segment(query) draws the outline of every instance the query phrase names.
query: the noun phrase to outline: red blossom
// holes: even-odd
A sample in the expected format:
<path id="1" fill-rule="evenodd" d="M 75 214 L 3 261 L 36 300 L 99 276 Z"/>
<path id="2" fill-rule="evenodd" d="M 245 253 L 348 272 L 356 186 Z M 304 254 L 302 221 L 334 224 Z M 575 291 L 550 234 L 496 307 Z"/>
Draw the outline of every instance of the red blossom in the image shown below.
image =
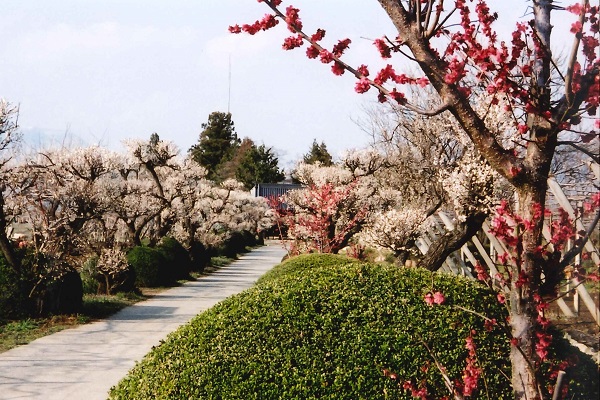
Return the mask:
<path id="1" fill-rule="evenodd" d="M 498 324 L 497 320 L 495 319 L 486 319 L 484 323 L 484 329 L 489 332 L 491 332 Z"/>
<path id="2" fill-rule="evenodd" d="M 346 49 L 348 48 L 351 41 L 350 39 L 346 38 L 347 39 L 341 40 L 335 45 L 334 46 L 332 52 L 336 57 L 341 57 Z"/>
<path id="3" fill-rule="evenodd" d="M 515 286 L 518 288 L 520 288 L 524 286 L 529 283 L 529 278 L 525 271 L 519 271 L 518 279 L 515 282 Z"/>
<path id="4" fill-rule="evenodd" d="M 303 45 L 303 40 L 302 36 L 298 35 L 296 36 L 291 36 L 285 39 L 284 40 L 284 44 L 283 42 L 282 48 L 286 50 L 291 50 L 295 48 L 299 47 Z"/>
<path id="5" fill-rule="evenodd" d="M 586 279 L 587 279 L 593 282 L 600 282 L 600 275 L 596 273 L 591 273 L 587 275 L 586 274 Z"/>
<path id="6" fill-rule="evenodd" d="M 490 279 L 490 277 L 487 271 L 481 264 L 482 263 L 477 262 L 474 267 L 474 269 L 477 275 L 477 279 L 481 281 L 486 282 Z"/>
<path id="7" fill-rule="evenodd" d="M 539 314 L 536 320 L 537 322 L 541 327 L 543 329 L 547 329 L 551 324 L 551 322 L 546 318 L 540 315 Z"/>
<path id="8" fill-rule="evenodd" d="M 313 59 L 317 58 L 319 55 L 319 51 L 316 47 L 311 45 L 307 47 L 306 54 L 308 58 Z"/>
<path id="9" fill-rule="evenodd" d="M 565 8 L 568 12 L 578 15 L 579 15 L 582 13 L 583 9 L 580 3 L 576 3 L 571 5 L 570 5 Z"/>
<path id="10" fill-rule="evenodd" d="M 396 74 L 394 69 L 389 63 L 385 68 L 381 69 L 374 79 L 374 82 L 379 85 L 382 85 L 386 83 L 389 79 L 393 79 L 393 81 L 396 77 Z"/>
<path id="11" fill-rule="evenodd" d="M 312 35 L 311 34 L 311 39 L 313 42 L 317 42 L 323 39 L 325 36 L 326 31 L 322 29 L 317 29 L 316 33 Z"/>
<path id="12" fill-rule="evenodd" d="M 469 350 L 468 356 L 466 360 L 466 365 L 462 375 L 462 391 L 463 395 L 468 397 L 473 395 L 477 388 L 480 375 L 481 375 L 482 371 L 477 365 L 476 346 L 472 336 L 466 337 L 466 343 L 465 347 Z"/>
<path id="13" fill-rule="evenodd" d="M 321 62 L 326 64 L 331 62 L 334 61 L 334 58 L 332 53 L 325 49 L 324 49 L 320 51 L 319 55 Z"/>
<path id="14" fill-rule="evenodd" d="M 545 332 L 536 332 L 536 339 L 535 349 L 536 353 L 542 362 L 547 359 L 548 353 L 548 349 L 552 341 L 552 335 Z"/>
<path id="15" fill-rule="evenodd" d="M 299 9 L 292 6 L 288 6 L 285 13 L 286 17 L 285 21 L 286 21 L 289 30 L 294 33 L 301 30 L 303 26 L 301 21 L 299 17 Z"/>
<path id="16" fill-rule="evenodd" d="M 374 44 L 377 48 L 382 58 L 391 58 L 391 49 L 383 39 L 375 39 Z"/>
<path id="17" fill-rule="evenodd" d="M 355 87 L 355 91 L 358 93 L 364 93 L 368 91 L 371 87 L 370 81 L 366 78 L 362 77 L 364 78 L 359 79 L 356 84 Z"/>
<path id="18" fill-rule="evenodd" d="M 394 88 L 390 93 L 389 95 L 399 104 L 404 104 L 406 101 L 405 96 L 403 93 L 399 92 Z"/>
<path id="19" fill-rule="evenodd" d="M 230 33 L 238 34 L 242 32 L 241 28 L 238 24 L 231 26 L 230 25 L 228 29 Z"/>
<path id="20" fill-rule="evenodd" d="M 357 72 L 361 75 L 365 77 L 368 77 L 369 75 L 369 71 L 367 66 L 363 64 L 357 68 Z"/>
<path id="21" fill-rule="evenodd" d="M 339 76 L 343 75 L 345 71 L 345 67 L 340 63 L 336 61 L 336 62 L 333 63 L 332 67 L 332 71 L 335 75 Z"/>

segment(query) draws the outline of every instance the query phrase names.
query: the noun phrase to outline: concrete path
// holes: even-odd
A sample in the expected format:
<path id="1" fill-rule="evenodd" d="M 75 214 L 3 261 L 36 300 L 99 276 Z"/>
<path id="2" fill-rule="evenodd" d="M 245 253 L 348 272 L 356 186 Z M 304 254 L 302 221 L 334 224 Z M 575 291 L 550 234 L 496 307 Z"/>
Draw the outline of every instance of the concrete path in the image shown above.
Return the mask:
<path id="1" fill-rule="evenodd" d="M 88 400 L 106 399 L 108 391 L 147 353 L 170 333 L 202 311 L 211 307 L 225 298 L 249 288 L 264 273 L 280 262 L 285 253 L 281 246 L 273 242 L 267 246 L 259 248 L 243 256 L 232 264 L 197 280 L 163 292 L 148 300 L 124 309 L 108 319 L 62 331 L 0 354 L 0 399 Z"/>

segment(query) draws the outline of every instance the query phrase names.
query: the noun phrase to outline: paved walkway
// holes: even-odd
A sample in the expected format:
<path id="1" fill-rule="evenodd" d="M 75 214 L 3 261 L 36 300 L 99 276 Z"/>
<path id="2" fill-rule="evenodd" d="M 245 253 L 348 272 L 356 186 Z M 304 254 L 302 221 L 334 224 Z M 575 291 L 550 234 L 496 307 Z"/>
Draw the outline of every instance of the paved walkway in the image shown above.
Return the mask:
<path id="1" fill-rule="evenodd" d="M 279 244 L 273 243 L 242 256 L 232 264 L 196 281 L 165 291 L 146 301 L 138 303 L 121 311 L 105 320 L 62 331 L 0 354 L 0 399 L 88 400 L 106 399 L 108 391 L 147 353 L 170 333 L 202 311 L 207 309 L 225 298 L 249 288 L 264 273 L 280 262 L 285 252 Z"/>

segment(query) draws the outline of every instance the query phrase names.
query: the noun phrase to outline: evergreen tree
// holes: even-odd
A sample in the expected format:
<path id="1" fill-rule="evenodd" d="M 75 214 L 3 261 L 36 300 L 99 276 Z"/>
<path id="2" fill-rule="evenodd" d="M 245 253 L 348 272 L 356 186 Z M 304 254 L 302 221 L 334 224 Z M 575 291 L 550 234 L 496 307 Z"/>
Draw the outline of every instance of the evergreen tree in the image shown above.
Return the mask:
<path id="1" fill-rule="evenodd" d="M 257 146 L 253 145 L 244 153 L 236 172 L 236 179 L 243 183 L 249 189 L 259 183 L 275 183 L 283 180 L 285 176 L 278 166 L 278 158 L 272 153 L 272 148 L 268 148 L 264 145 Z"/>
<path id="2" fill-rule="evenodd" d="M 308 153 L 303 156 L 304 163 L 309 164 L 314 164 L 317 162 L 324 166 L 331 166 L 333 163 L 331 154 L 328 151 L 324 141 L 319 144 L 317 142 L 314 138 L 311 148 Z"/>
<path id="3" fill-rule="evenodd" d="M 228 161 L 232 158 L 240 143 L 231 117 L 231 113 L 213 112 L 208 116 L 208 122 L 202 124 L 203 131 L 200 133 L 199 143 L 192 146 L 189 151 L 196 162 L 207 169 L 208 173 L 207 177 L 218 182 L 223 180 L 222 176 L 219 172 L 220 168 Z"/>
<path id="4" fill-rule="evenodd" d="M 236 148 L 234 153 L 231 158 L 222 164 L 221 165 L 217 173 L 218 177 L 218 180 L 223 181 L 227 179 L 232 178 L 237 179 L 236 176 L 237 172 L 241 165 L 242 161 L 246 155 L 255 145 L 251 138 L 246 137 L 242 139 L 242 140 L 239 146 Z"/>

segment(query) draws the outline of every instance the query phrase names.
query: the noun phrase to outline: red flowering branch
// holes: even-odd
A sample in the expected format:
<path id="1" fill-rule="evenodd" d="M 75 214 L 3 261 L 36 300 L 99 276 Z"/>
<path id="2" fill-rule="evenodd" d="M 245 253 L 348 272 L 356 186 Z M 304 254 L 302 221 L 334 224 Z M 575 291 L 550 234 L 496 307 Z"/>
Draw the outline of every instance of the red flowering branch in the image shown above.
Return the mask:
<path id="1" fill-rule="evenodd" d="M 397 75 L 390 65 L 381 70 L 375 79 L 370 79 L 368 67 L 364 65 L 354 68 L 342 60 L 342 55 L 352 42 L 348 38 L 341 40 L 329 51 L 318 42 L 325 37 L 325 31 L 319 28 L 314 35 L 308 35 L 302 30 L 303 26 L 299 17 L 299 10 L 291 6 L 287 7 L 285 15 L 278 7 L 282 1 L 262 0 L 274 13 L 268 15 L 252 24 L 236 25 L 228 27 L 231 33 L 238 34 L 243 32 L 253 35 L 261 31 L 267 30 L 277 25 L 271 21 L 276 17 L 286 22 L 289 31 L 296 34 L 285 39 L 282 47 L 286 50 L 291 50 L 302 46 L 305 40 L 309 45 L 306 51 L 307 58 L 318 59 L 325 64 L 332 64 L 332 72 L 338 76 L 347 71 L 354 75 L 358 80 L 355 86 L 356 93 L 366 93 L 372 86 L 379 91 L 379 100 L 383 102 L 386 98 L 390 98 L 412 111 L 425 115 L 434 116 L 448 109 L 448 105 L 444 104 L 434 109 L 426 110 L 411 104 L 407 102 L 404 93 L 398 92 L 396 88 L 390 90 L 383 85 L 390 80 L 398 84 L 416 84 L 420 86 L 427 86 L 430 82 L 425 78 L 411 78 L 403 74 Z M 373 43 L 378 47 L 383 56 L 392 50 L 380 38 Z M 393 49 L 399 49 L 399 46 L 394 46 Z"/>

